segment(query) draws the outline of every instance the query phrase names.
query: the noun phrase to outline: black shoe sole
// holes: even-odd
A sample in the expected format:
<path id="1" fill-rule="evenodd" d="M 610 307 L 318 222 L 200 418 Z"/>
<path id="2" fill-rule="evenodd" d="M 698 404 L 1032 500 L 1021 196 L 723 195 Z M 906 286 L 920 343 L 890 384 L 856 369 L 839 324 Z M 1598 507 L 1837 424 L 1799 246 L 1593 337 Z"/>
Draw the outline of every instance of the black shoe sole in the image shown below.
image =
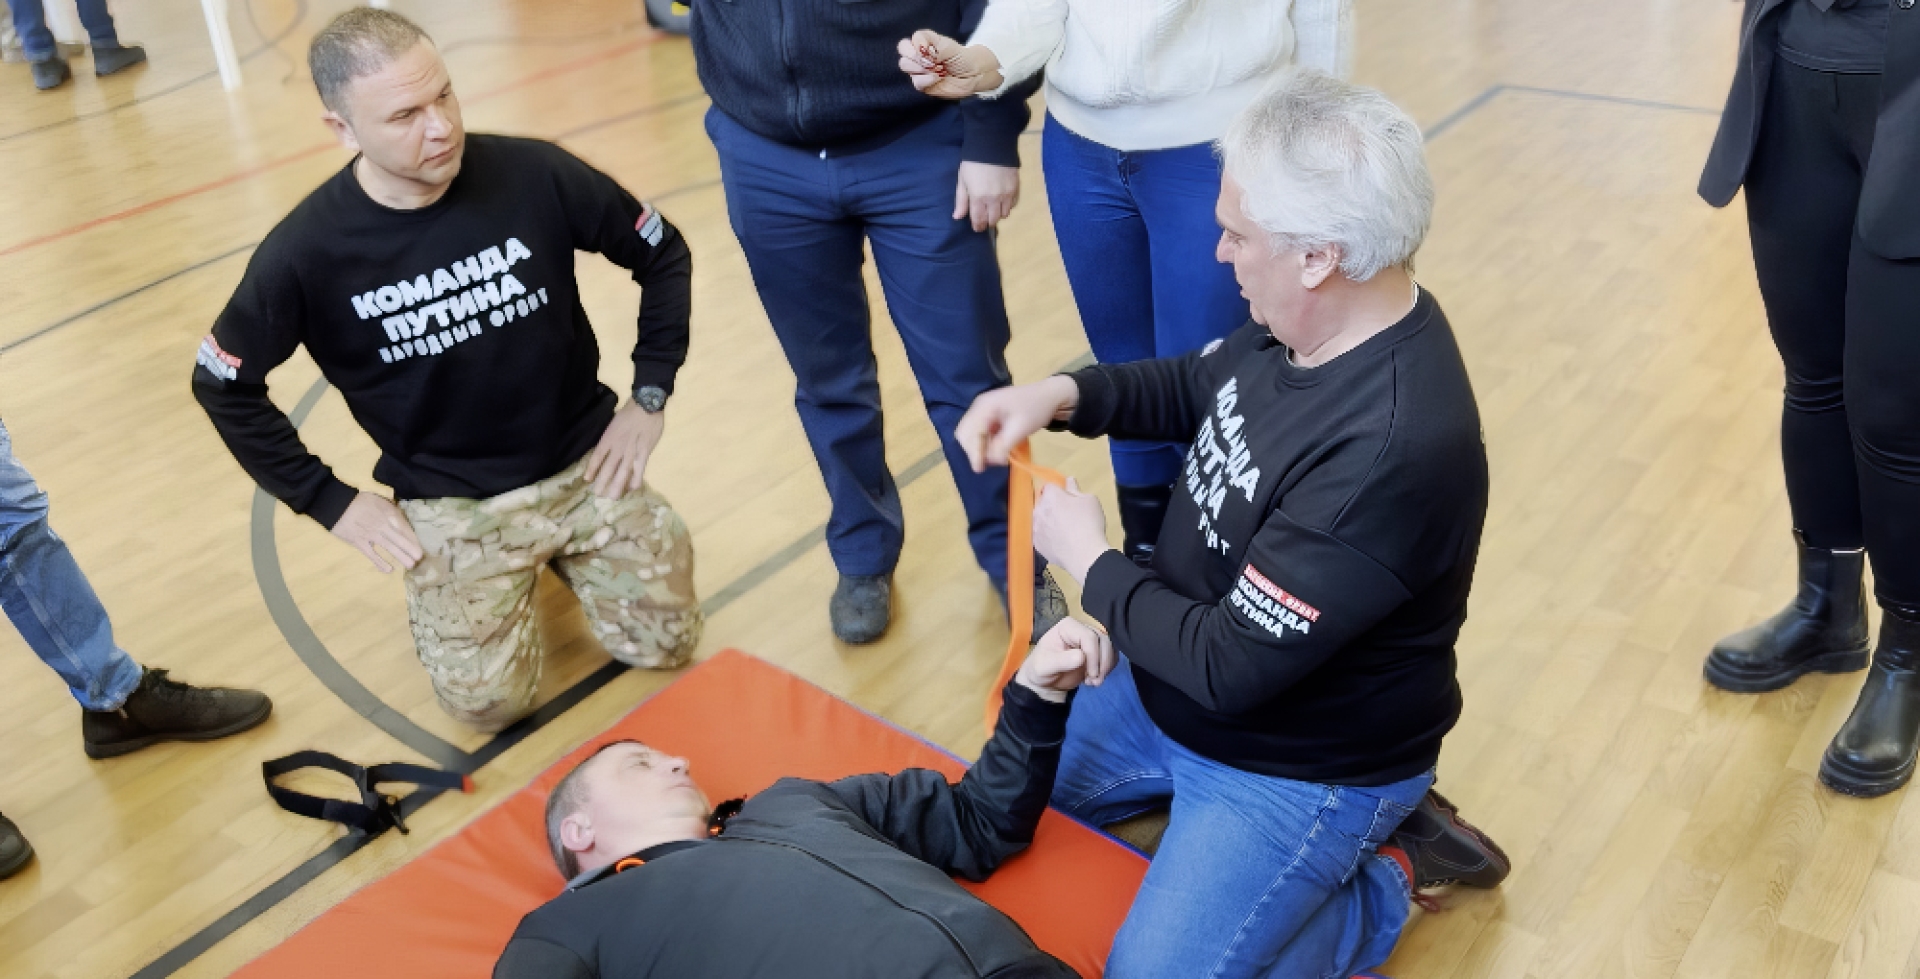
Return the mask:
<path id="1" fill-rule="evenodd" d="M 4 865 L 0 865 L 0 879 L 10 878 L 31 862 L 35 855 L 34 851 L 30 844 L 26 844 L 23 852 L 17 857 Z"/>
<path id="2" fill-rule="evenodd" d="M 99 760 L 121 756 L 163 742 L 203 742 L 221 739 L 246 731 L 262 723 L 271 715 L 272 705 L 269 700 L 257 714 L 246 717 L 222 728 L 206 731 L 179 733 L 158 734 L 126 741 L 99 744 L 86 742 L 83 749 L 89 758 Z"/>
<path id="3" fill-rule="evenodd" d="M 1886 775 L 1864 776 L 1845 770 L 1834 764 L 1830 758 L 1823 758 L 1819 771 L 1820 781 L 1835 792 L 1852 797 L 1871 798 L 1882 796 L 1898 790 L 1911 780 L 1915 770 L 1915 760 L 1909 759 L 1901 769 Z"/>
<path id="4" fill-rule="evenodd" d="M 1716 688 L 1736 693 L 1762 693 L 1783 689 L 1809 673 L 1840 674 L 1856 672 L 1866 668 L 1870 661 L 1870 649 L 1864 645 L 1858 649 L 1826 653 L 1803 661 L 1792 669 L 1772 674 L 1757 675 L 1733 673 L 1720 666 L 1711 655 L 1706 659 L 1703 671 L 1706 680 Z"/>

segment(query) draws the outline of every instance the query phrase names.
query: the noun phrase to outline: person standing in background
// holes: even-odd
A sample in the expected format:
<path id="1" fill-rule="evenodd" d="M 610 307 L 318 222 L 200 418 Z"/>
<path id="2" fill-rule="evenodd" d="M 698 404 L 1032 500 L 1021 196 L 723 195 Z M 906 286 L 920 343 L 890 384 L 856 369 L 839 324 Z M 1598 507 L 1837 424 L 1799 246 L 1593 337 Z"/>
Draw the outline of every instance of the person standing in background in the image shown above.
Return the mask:
<path id="1" fill-rule="evenodd" d="M 1920 382 L 1920 190 L 1913 178 L 1920 165 L 1920 13 L 1909 0 L 1747 0 L 1735 78 L 1698 191 L 1711 205 L 1724 207 L 1743 186 L 1754 261 L 1769 327 L 1787 373 L 1781 439 L 1787 492 L 1798 551 L 1798 595 L 1781 613 L 1718 642 L 1705 661 L 1706 679 L 1725 690 L 1752 693 L 1782 688 L 1808 672 L 1845 673 L 1872 666 L 1854 709 L 1826 752 L 1819 774 L 1826 786 L 1848 795 L 1877 797 L 1911 780 L 1920 736 Z M 1878 647 L 1872 654 L 1863 575 L 1870 558 L 1883 617 Z"/>
<path id="2" fill-rule="evenodd" d="M 978 21 L 987 0 L 774 3 L 703 0 L 692 7 L 691 35 L 698 77 L 713 101 L 705 122 L 718 156 L 728 215 L 770 323 L 796 378 L 795 404 L 832 503 L 825 538 L 839 578 L 828 608 L 834 637 L 853 644 L 877 641 L 891 624 L 893 576 L 904 540 L 904 513 L 886 458 L 879 383 L 862 264 L 870 244 L 887 302 L 961 499 L 974 557 L 1006 604 L 1006 472 L 973 473 L 951 433 L 977 395 L 1009 384 L 1005 352 L 1010 337 L 993 230 L 1019 200 L 1018 138 L 1028 122 L 1027 85 L 1001 101 L 945 106 L 921 97 L 891 66 L 894 39 L 922 25 L 964 34 Z M 1013 586 L 1035 589 L 1035 637 L 1065 613 L 1065 600 L 1044 570 Z"/>
<path id="3" fill-rule="evenodd" d="M 58 87 L 72 76 L 65 60 L 60 57 L 54 37 L 47 26 L 42 0 L 8 0 L 15 30 L 30 66 L 35 87 L 43 92 Z M 100 76 L 110 75 L 147 60 L 146 52 L 140 46 L 121 45 L 106 0 L 78 0 L 77 8 L 80 19 L 88 33 L 93 55 L 95 75 Z"/>
<path id="4" fill-rule="evenodd" d="M 1353 41 L 1351 0 L 1205 0 L 1177 5 L 1151 0 L 992 0 L 966 47 L 930 29 L 900 43 L 901 65 L 930 96 L 996 99 L 1044 67 L 1049 118 L 1043 136 L 1043 168 L 1056 237 L 1091 349 L 1102 364 L 1176 357 L 1223 338 L 1248 320 L 1249 306 L 1228 268 L 1213 261 L 1210 246 L 1220 233 L 1213 216 L 1222 172 L 1213 147 L 1235 115 L 1284 69 L 1295 64 L 1344 79 L 1349 74 Z M 1126 555 L 1148 565 L 1185 455 L 1182 443 L 1113 439 L 1110 446 Z"/>

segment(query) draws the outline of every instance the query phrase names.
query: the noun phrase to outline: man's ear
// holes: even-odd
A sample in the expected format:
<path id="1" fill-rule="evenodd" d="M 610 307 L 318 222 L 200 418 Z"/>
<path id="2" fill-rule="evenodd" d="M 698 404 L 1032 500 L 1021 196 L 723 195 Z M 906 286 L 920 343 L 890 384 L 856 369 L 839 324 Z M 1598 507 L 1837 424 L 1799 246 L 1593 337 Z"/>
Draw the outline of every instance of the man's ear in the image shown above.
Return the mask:
<path id="1" fill-rule="evenodd" d="M 1301 266 L 1301 281 L 1304 288 L 1311 290 L 1321 285 L 1338 272 L 1342 256 L 1338 245 L 1326 245 L 1302 251 L 1300 256 Z"/>
<path id="2" fill-rule="evenodd" d="M 355 152 L 360 152 L 361 148 L 350 124 L 345 118 L 335 111 L 329 109 L 322 114 L 322 120 L 333 132 L 343 147 Z"/>
<path id="3" fill-rule="evenodd" d="M 595 839 L 595 833 L 590 819 L 583 813 L 576 813 L 563 818 L 560 829 L 560 840 L 564 848 L 575 853 L 582 853 L 592 849 Z"/>

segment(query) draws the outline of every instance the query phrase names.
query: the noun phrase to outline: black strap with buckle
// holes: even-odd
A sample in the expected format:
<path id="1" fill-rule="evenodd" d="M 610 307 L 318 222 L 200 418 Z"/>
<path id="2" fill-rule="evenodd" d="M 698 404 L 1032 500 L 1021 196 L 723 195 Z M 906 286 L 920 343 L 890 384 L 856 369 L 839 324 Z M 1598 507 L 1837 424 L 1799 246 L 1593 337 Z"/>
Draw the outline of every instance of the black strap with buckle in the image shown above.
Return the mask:
<path id="1" fill-rule="evenodd" d="M 299 815 L 336 822 L 373 836 L 391 826 L 406 835 L 409 831 L 402 818 L 399 798 L 379 792 L 378 786 L 385 783 L 404 782 L 430 787 L 472 792 L 472 781 L 467 775 L 409 763 L 390 763 L 362 767 L 327 752 L 308 750 L 261 763 L 268 793 L 282 808 Z M 348 777 L 360 792 L 361 802 L 318 797 L 284 788 L 275 782 L 278 777 L 304 768 L 323 768 Z"/>

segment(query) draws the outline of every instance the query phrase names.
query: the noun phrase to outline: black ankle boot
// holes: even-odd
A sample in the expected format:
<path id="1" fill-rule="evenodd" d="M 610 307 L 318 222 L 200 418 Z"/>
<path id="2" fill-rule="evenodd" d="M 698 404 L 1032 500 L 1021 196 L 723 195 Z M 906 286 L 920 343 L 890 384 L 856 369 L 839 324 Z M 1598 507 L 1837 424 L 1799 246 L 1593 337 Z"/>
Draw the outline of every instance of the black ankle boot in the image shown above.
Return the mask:
<path id="1" fill-rule="evenodd" d="M 1856 671 L 1868 665 L 1869 633 L 1863 581 L 1865 555 L 1863 550 L 1840 551 L 1809 547 L 1796 530 L 1799 570 L 1798 593 L 1788 606 L 1765 621 L 1720 640 L 1705 661 L 1704 674 L 1709 683 L 1731 692 L 1756 693 L 1780 689 L 1808 672 L 1843 673 Z"/>
<path id="2" fill-rule="evenodd" d="M 1920 736 L 1920 615 L 1905 615 L 1888 608 L 1883 615 L 1879 644 L 1854 710 L 1831 742 L 1820 767 L 1820 779 L 1830 788 L 1847 795 L 1869 797 L 1883 795 L 1899 788 L 1912 778 Z"/>
<path id="3" fill-rule="evenodd" d="M 1122 486 L 1116 487 L 1119 514 L 1124 536 L 1123 553 L 1142 568 L 1150 567 L 1154 551 L 1171 499 L 1171 486 Z"/>

